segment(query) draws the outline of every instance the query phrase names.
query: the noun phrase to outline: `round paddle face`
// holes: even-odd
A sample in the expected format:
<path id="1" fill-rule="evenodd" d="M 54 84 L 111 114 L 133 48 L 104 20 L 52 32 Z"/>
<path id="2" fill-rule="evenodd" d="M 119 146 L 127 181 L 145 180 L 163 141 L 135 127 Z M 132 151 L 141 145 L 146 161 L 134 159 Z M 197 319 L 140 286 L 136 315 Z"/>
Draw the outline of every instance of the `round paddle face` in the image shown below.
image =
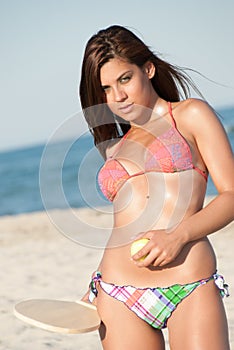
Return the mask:
<path id="1" fill-rule="evenodd" d="M 31 299 L 17 303 L 14 308 L 14 313 L 17 318 L 31 325 L 50 331 L 69 334 L 84 333 L 93 331 L 99 328 L 101 322 L 95 306 L 82 301 L 67 301 L 57 300 L 35 299 Z"/>

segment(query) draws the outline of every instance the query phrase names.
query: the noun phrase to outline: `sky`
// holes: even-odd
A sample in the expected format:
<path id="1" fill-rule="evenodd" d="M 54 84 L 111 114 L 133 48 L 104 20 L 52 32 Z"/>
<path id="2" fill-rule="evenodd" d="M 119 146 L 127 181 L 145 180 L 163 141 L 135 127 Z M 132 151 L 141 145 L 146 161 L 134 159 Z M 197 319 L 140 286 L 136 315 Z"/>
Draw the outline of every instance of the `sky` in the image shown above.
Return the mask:
<path id="1" fill-rule="evenodd" d="M 1 49 L 0 62 L 0 92 L 1 96 L 0 111 L 1 124 L 0 133 L 0 151 L 33 145 L 47 142 L 56 131 L 65 121 L 77 113 L 78 130 L 82 133 L 85 128 L 85 124 L 80 113 L 81 109 L 78 94 L 78 90 L 82 58 L 87 40 L 100 29 L 115 24 L 126 26 L 134 31 L 154 51 L 162 54 L 163 58 L 176 65 L 189 67 L 198 71 L 214 82 L 196 75 L 192 76 L 208 102 L 215 108 L 220 108 L 234 106 L 234 47 L 233 43 L 234 33 L 234 0 L 140 0 L 97 1 L 61 0 L 0 0 L 0 45 Z"/>

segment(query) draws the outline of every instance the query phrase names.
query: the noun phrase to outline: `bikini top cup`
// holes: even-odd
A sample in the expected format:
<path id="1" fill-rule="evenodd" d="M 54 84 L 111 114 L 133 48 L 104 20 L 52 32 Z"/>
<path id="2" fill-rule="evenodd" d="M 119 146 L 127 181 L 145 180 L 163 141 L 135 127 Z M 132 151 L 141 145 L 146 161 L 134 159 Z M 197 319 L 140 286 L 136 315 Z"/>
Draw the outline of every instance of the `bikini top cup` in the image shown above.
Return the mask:
<path id="1" fill-rule="evenodd" d="M 153 141 L 149 145 L 145 146 L 147 152 L 144 159 L 144 169 L 140 171 L 130 174 L 129 173 L 121 162 L 121 161 L 114 157 L 116 153 L 107 159 L 104 165 L 100 170 L 98 176 L 98 181 L 101 191 L 108 200 L 113 201 L 118 191 L 128 179 L 150 172 L 157 172 L 170 173 L 179 172 L 191 169 L 193 169 L 203 176 L 207 182 L 207 176 L 205 172 L 193 164 L 192 155 L 190 148 L 187 142 L 178 130 L 172 113 L 171 103 L 168 103 L 169 112 L 172 120 L 172 123 L 168 129 L 157 137 L 153 137 Z M 122 146 L 132 129 L 128 129 L 130 130 L 124 135 L 118 145 Z"/>

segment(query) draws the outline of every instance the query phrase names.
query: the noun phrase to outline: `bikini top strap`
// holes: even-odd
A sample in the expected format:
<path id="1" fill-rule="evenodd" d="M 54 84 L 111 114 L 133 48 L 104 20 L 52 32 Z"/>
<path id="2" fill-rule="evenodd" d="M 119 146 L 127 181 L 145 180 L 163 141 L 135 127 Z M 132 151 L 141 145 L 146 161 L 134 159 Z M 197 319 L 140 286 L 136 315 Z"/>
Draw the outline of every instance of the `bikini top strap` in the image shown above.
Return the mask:
<path id="1" fill-rule="evenodd" d="M 171 102 L 168 102 L 168 107 L 169 113 L 171 117 L 172 123 L 174 127 L 175 129 L 176 127 L 176 123 L 174 117 L 173 118 L 172 107 Z"/>

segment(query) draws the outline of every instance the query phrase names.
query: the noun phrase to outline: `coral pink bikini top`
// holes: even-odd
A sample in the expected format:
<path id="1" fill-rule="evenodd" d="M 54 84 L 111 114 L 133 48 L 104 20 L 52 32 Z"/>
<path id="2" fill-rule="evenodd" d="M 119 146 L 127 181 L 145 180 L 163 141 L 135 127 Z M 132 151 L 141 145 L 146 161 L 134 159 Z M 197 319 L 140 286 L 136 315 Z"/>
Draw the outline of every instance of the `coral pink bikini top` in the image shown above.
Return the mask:
<path id="1" fill-rule="evenodd" d="M 142 175 L 148 172 L 157 172 L 170 173 L 179 172 L 191 169 L 193 169 L 203 176 L 207 182 L 207 176 L 206 172 L 197 167 L 193 164 L 192 155 L 190 148 L 187 142 L 178 130 L 172 112 L 171 103 L 168 103 L 169 112 L 172 120 L 172 124 L 168 130 L 159 136 L 154 138 L 153 142 L 147 147 L 147 156 L 144 165 L 144 170 L 130 175 L 121 162 L 112 156 L 107 159 L 104 165 L 100 170 L 98 176 L 98 181 L 101 191 L 108 200 L 113 201 L 118 191 L 128 179 L 132 178 L 139 175 Z M 128 134 L 131 129 L 121 138 L 120 145 L 122 145 Z"/>

